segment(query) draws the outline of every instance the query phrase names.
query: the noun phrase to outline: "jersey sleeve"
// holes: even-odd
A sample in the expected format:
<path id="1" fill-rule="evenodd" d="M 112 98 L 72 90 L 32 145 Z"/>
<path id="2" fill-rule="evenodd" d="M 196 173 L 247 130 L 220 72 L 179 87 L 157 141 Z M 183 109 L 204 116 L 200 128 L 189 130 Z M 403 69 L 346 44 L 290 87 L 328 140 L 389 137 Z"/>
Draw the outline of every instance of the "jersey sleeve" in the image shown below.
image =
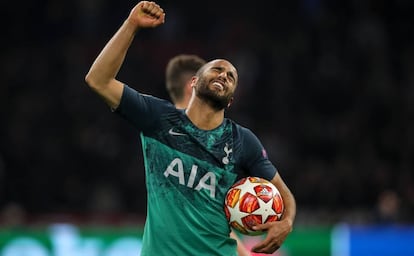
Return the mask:
<path id="1" fill-rule="evenodd" d="M 266 179 L 270 181 L 275 175 L 277 171 L 276 167 L 273 164 L 268 158 L 267 153 L 265 149 L 260 141 L 254 133 L 250 130 L 246 128 L 242 128 L 242 161 L 245 169 L 250 176 L 254 176 L 259 177 Z"/>
<path id="2" fill-rule="evenodd" d="M 119 107 L 114 111 L 132 124 L 136 128 L 141 131 L 146 131 L 152 129 L 157 123 L 162 113 L 169 111 L 176 108 L 168 101 L 153 96 L 140 93 L 134 89 L 125 84 L 124 87 Z"/>

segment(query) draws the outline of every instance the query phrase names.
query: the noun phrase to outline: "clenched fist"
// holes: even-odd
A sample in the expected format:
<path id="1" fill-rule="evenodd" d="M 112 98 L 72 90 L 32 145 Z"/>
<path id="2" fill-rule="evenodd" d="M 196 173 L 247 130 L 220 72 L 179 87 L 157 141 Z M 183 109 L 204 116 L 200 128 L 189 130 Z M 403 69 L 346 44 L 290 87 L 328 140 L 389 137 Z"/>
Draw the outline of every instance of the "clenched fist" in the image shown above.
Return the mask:
<path id="1" fill-rule="evenodd" d="M 159 25 L 164 23 L 165 19 L 165 14 L 163 9 L 159 5 L 154 2 L 146 1 L 141 1 L 132 9 L 129 16 L 127 20 L 138 28 L 142 28 L 155 27 Z"/>

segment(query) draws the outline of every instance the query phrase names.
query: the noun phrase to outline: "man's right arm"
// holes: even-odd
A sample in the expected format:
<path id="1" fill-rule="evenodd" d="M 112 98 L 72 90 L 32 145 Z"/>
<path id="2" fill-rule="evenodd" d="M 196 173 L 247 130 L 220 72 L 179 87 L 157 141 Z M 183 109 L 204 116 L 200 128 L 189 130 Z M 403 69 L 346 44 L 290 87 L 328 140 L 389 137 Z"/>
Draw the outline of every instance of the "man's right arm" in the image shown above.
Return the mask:
<path id="1" fill-rule="evenodd" d="M 143 1 L 137 4 L 131 11 L 129 16 L 115 34 L 106 45 L 94 62 L 85 78 L 85 80 L 90 87 L 99 95 L 100 95 L 111 108 L 115 109 L 119 106 L 123 89 L 123 83 L 117 80 L 116 76 L 125 58 L 127 52 L 133 40 L 136 33 L 140 28 L 155 27 L 163 23 L 165 16 L 163 9 L 153 2 Z"/>
<path id="2" fill-rule="evenodd" d="M 85 78 L 87 83 L 97 94 L 101 96 L 112 109 L 116 109 L 119 105 L 123 89 L 123 83 L 119 81 L 115 78 L 124 60 L 127 51 L 134 37 L 136 29 L 126 20 L 116 33 L 106 45 L 94 62 Z"/>

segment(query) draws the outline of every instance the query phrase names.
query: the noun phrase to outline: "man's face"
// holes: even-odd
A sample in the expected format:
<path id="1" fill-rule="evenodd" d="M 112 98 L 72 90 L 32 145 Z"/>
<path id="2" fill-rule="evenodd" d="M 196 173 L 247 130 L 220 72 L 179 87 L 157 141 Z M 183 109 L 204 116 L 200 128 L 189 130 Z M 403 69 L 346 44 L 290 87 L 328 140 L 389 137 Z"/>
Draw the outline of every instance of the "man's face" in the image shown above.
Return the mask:
<path id="1" fill-rule="evenodd" d="M 229 62 L 225 60 L 215 60 L 208 63 L 203 67 L 199 76 L 195 84 L 195 88 L 196 96 L 205 101 L 209 104 L 214 108 L 218 110 L 223 109 L 227 107 L 231 104 L 238 80 L 238 76 L 237 71 L 233 65 Z"/>

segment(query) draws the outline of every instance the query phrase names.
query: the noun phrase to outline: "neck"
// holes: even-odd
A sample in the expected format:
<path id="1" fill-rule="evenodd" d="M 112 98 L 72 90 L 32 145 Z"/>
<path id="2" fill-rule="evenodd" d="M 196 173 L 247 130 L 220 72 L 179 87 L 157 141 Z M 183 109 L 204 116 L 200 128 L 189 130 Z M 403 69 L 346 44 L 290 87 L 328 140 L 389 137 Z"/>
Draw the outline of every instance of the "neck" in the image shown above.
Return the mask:
<path id="1" fill-rule="evenodd" d="M 175 102 L 175 107 L 179 109 L 186 109 L 189 104 L 189 103 L 191 99 L 191 94 L 187 93 L 185 93 L 184 97 L 180 100 Z"/>
<path id="2" fill-rule="evenodd" d="M 217 110 L 208 105 L 207 103 L 202 101 L 197 97 L 193 97 L 190 102 L 186 110 L 186 114 L 193 124 L 200 129 L 207 130 L 211 130 L 216 128 L 221 125 L 224 119 L 224 109 L 220 110 Z"/>
<path id="3" fill-rule="evenodd" d="M 177 102 L 175 105 L 176 108 L 179 109 L 185 109 L 188 104 L 186 104 L 182 102 Z"/>

